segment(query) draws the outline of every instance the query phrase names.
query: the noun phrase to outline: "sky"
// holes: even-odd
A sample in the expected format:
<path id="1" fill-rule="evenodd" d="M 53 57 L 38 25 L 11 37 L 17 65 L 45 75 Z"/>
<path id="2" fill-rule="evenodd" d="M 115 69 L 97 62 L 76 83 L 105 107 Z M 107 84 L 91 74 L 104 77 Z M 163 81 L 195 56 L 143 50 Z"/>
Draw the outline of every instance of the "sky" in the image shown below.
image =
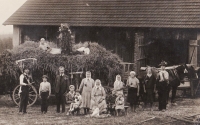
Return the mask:
<path id="1" fill-rule="evenodd" d="M 3 23 L 4 22 L 19 8 L 23 5 L 23 2 L 24 4 L 26 0 L 0 0 L 0 34 L 12 34 L 13 32 L 13 27 L 12 25 L 8 25 L 6 26 L 2 25 Z"/>

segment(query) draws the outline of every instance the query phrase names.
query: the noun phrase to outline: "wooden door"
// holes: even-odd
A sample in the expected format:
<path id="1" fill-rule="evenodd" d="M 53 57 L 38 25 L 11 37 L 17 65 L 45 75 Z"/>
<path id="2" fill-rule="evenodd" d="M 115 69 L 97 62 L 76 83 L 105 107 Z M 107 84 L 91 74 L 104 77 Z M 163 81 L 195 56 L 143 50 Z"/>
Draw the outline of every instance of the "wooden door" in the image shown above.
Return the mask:
<path id="1" fill-rule="evenodd" d="M 135 67 L 137 67 L 136 71 L 139 72 L 140 68 L 141 67 L 145 67 L 147 62 L 146 61 L 146 55 L 145 51 L 146 45 L 144 39 L 144 34 L 142 33 L 137 33 L 136 36 L 135 40 L 136 44 L 135 43 L 136 49 L 135 47 L 136 51 L 136 56 L 137 54 L 136 59 L 137 63 L 136 61 L 137 66 Z"/>

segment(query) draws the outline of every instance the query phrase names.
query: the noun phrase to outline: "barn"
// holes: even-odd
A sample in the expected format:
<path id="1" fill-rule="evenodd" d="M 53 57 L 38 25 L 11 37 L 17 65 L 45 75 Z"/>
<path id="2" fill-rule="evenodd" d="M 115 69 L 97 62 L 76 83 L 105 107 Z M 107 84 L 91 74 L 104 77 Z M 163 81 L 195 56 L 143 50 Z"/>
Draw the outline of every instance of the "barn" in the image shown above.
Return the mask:
<path id="1" fill-rule="evenodd" d="M 200 38 L 200 0 L 144 0 L 146 1 L 138 0 L 27 0 L 16 12 L 3 23 L 5 25 L 13 25 L 13 45 L 16 46 L 28 40 L 38 41 L 43 37 L 50 41 L 57 42 L 58 28 L 61 23 L 65 23 L 69 24 L 74 36 L 74 41 L 77 43 L 86 41 L 97 42 L 121 57 L 124 62 L 124 65 L 131 67 L 135 70 L 138 71 L 140 67 L 148 65 L 157 66 L 161 60 L 167 61 L 169 65 L 175 65 L 183 63 L 191 63 L 198 67 L 200 59 L 197 55 L 200 51 L 198 46 Z"/>

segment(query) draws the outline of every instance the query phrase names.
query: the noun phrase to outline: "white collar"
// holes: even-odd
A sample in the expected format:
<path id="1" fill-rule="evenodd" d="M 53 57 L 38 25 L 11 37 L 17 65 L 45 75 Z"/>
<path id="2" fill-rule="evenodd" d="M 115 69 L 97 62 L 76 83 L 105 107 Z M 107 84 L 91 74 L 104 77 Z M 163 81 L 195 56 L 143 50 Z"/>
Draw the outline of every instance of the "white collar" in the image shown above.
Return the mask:
<path id="1" fill-rule="evenodd" d="M 60 76 L 64 76 L 64 72 L 63 74 L 60 74 Z"/>
<path id="2" fill-rule="evenodd" d="M 101 86 L 97 87 L 96 85 L 95 88 L 96 89 L 100 88 L 98 89 L 101 90 Z"/>
<path id="3" fill-rule="evenodd" d="M 75 92 L 75 90 L 72 94 L 70 90 L 69 92 L 72 96 Z"/>
<path id="4" fill-rule="evenodd" d="M 148 77 L 151 77 L 153 75 L 151 74 L 147 74 Z"/>
<path id="5" fill-rule="evenodd" d="M 90 80 L 92 78 L 87 78 L 85 79 Z"/>

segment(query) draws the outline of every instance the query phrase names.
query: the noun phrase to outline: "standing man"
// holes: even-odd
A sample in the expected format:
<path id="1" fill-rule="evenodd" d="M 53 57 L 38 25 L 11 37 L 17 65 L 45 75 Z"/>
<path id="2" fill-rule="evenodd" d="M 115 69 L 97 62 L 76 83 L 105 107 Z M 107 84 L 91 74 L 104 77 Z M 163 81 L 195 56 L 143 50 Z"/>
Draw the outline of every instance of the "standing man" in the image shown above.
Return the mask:
<path id="1" fill-rule="evenodd" d="M 159 103 L 159 110 L 164 112 L 166 111 L 167 95 L 169 80 L 169 73 L 165 70 L 165 66 L 168 64 L 164 61 L 162 61 L 160 65 L 161 67 L 161 71 L 159 73 L 158 83 L 158 87 Z"/>
<path id="2" fill-rule="evenodd" d="M 31 80 L 29 76 L 28 77 L 29 70 L 26 66 L 23 71 L 23 74 L 20 75 L 20 86 L 21 84 L 19 93 L 20 95 L 20 100 L 19 113 L 22 114 L 22 113 L 24 114 L 28 113 L 26 111 L 28 102 L 29 94 L 29 86 L 27 85 L 31 85 L 30 79 Z"/>
<path id="3" fill-rule="evenodd" d="M 62 105 L 62 113 L 66 112 L 65 111 L 65 101 L 66 103 L 65 97 L 65 93 L 68 89 L 69 85 L 69 81 L 68 76 L 64 74 L 65 69 L 63 68 L 65 67 L 61 66 L 59 68 L 59 75 L 56 76 L 55 87 L 55 93 L 57 105 L 57 113 L 60 113 L 60 105 Z"/>

